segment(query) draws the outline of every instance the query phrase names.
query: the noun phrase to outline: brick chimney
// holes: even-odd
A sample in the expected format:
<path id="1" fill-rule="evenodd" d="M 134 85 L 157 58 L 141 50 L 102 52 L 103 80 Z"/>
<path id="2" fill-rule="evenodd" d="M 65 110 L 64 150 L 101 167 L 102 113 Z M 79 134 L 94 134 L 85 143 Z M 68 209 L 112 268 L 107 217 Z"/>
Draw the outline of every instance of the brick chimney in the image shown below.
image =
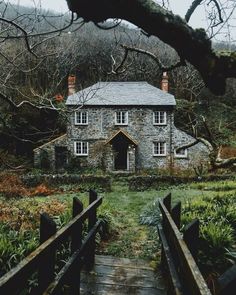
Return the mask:
<path id="1" fill-rule="evenodd" d="M 69 75 L 68 78 L 68 96 L 73 95 L 75 92 L 75 85 L 76 79 L 75 75 Z"/>
<path id="2" fill-rule="evenodd" d="M 167 72 L 163 72 L 161 84 L 161 90 L 165 92 L 168 92 L 168 87 L 169 89 L 168 85 L 169 87 L 168 83 L 169 85 L 168 81 L 168 77 Z"/>

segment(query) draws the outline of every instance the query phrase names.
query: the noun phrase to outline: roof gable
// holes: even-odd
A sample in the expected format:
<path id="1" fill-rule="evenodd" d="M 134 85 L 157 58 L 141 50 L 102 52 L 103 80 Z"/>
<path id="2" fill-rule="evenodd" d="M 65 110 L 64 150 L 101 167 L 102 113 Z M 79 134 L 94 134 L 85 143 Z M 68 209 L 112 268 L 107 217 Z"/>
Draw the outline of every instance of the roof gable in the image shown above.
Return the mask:
<path id="1" fill-rule="evenodd" d="M 113 140 L 114 139 L 119 135 L 121 135 L 128 139 L 130 142 L 136 146 L 138 145 L 137 141 L 135 141 L 126 131 L 119 129 L 121 130 L 119 130 L 112 135 L 106 142 L 105 144 L 111 143 Z"/>
<path id="2" fill-rule="evenodd" d="M 77 105 L 100 106 L 117 106 L 122 105 L 139 106 L 175 106 L 176 104 L 174 96 L 159 89 L 151 85 L 146 82 L 99 82 L 74 94 L 69 96 L 66 101 L 66 105 Z"/>

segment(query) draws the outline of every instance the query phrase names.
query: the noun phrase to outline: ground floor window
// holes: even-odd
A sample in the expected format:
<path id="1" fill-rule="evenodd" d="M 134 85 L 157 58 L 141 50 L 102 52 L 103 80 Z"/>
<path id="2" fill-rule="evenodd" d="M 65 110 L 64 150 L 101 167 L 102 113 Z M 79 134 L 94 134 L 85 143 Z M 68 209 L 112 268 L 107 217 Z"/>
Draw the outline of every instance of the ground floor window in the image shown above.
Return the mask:
<path id="1" fill-rule="evenodd" d="M 187 149 L 180 149 L 176 150 L 175 148 L 174 153 L 175 157 L 178 158 L 187 158 Z"/>
<path id="2" fill-rule="evenodd" d="M 74 142 L 74 151 L 75 155 L 86 156 L 88 155 L 88 142 L 81 141 L 78 141 Z"/>
<path id="3" fill-rule="evenodd" d="M 165 156 L 166 154 L 166 142 L 161 141 L 159 142 L 153 142 L 153 155 L 156 156 Z"/>

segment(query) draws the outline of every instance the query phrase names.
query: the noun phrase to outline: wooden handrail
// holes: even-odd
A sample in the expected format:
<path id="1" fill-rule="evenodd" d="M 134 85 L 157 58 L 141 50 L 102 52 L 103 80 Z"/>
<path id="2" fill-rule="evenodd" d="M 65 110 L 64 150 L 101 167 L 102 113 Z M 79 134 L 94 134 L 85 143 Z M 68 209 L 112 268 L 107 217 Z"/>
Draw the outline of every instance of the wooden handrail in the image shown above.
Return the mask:
<path id="1" fill-rule="evenodd" d="M 65 226 L 59 230 L 57 232 L 44 242 L 34 251 L 25 258 L 14 268 L 0 278 L 0 294 L 8 295 L 9 294 L 14 295 L 19 293 L 25 286 L 29 278 L 33 273 L 39 269 L 40 261 L 44 258 L 47 253 L 51 251 L 55 251 L 57 246 L 62 242 L 66 240 L 68 237 L 72 236 L 76 229 L 81 227 L 82 222 L 90 216 L 98 207 L 102 202 L 102 197 L 94 198 L 94 201 L 85 209 L 81 213 L 76 216 Z M 91 227 L 91 231 L 95 230 Z"/>
<path id="2" fill-rule="evenodd" d="M 43 294 L 44 295 L 56 295 L 64 284 L 66 283 L 68 279 L 68 274 L 72 272 L 71 271 L 76 265 L 76 270 L 78 273 L 81 269 L 84 263 L 83 264 L 80 260 L 84 253 L 85 253 L 87 245 L 89 244 L 91 237 L 95 236 L 102 223 L 101 221 L 98 221 L 90 232 L 88 236 L 87 236 L 80 249 L 75 252 L 74 253 L 65 265 L 58 274 L 55 279 Z"/>
<path id="3" fill-rule="evenodd" d="M 211 295 L 211 293 L 196 263 L 196 262 L 191 253 L 196 253 L 196 247 L 193 249 L 189 249 L 183 237 L 178 228 L 180 223 L 180 209 L 181 205 L 178 203 L 177 207 L 171 210 L 171 196 L 170 194 L 162 201 L 161 199 L 159 202 L 159 206 L 162 216 L 162 226 L 159 226 L 159 234 L 163 244 L 165 244 L 165 255 L 170 256 L 166 258 L 174 261 L 171 264 L 171 269 L 169 269 L 169 273 L 177 273 L 176 280 L 172 277 L 171 280 L 175 285 L 173 290 L 180 290 L 179 283 L 180 280 L 182 286 L 181 289 L 183 291 L 173 291 L 173 294 L 201 295 Z M 173 272 L 173 265 L 175 265 L 175 269 Z M 170 265 L 169 260 L 167 264 Z"/>

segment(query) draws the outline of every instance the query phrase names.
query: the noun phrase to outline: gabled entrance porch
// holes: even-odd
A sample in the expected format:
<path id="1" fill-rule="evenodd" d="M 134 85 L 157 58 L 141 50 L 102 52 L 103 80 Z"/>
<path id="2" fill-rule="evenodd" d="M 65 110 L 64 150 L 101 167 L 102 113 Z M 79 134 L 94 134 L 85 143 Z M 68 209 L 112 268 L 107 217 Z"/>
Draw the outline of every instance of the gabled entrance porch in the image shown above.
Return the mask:
<path id="1" fill-rule="evenodd" d="M 111 166 L 109 170 L 113 170 L 132 171 L 130 172 L 135 171 L 135 163 L 136 159 L 135 158 L 137 143 L 128 133 L 123 130 L 120 130 L 113 134 L 106 143 L 106 144 L 110 144 L 112 147 L 112 168 Z"/>

